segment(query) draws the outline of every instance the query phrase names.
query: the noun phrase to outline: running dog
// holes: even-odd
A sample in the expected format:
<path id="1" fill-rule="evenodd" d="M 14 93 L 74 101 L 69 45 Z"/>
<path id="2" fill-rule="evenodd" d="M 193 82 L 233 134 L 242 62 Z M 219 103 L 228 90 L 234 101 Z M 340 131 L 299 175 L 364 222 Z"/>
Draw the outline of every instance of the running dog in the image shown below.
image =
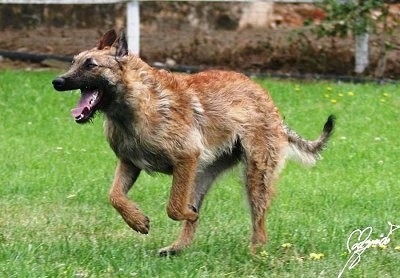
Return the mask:
<path id="1" fill-rule="evenodd" d="M 119 35 L 113 29 L 104 34 L 95 48 L 82 52 L 75 56 L 69 70 L 51 82 L 57 91 L 81 90 L 81 98 L 71 113 L 77 123 L 89 123 L 97 111 L 103 112 L 105 119 L 105 135 L 110 146 L 119 159 L 109 196 L 110 202 L 133 230 L 145 234 L 149 233 L 149 218 L 142 213 L 137 204 L 127 199 L 127 194 L 137 179 L 141 171 L 163 173 L 172 175 L 172 184 L 167 210 L 168 216 L 174 220 L 183 222 L 181 233 L 175 242 L 159 251 L 160 255 L 175 254 L 192 242 L 198 222 L 200 209 L 204 198 L 214 180 L 225 170 L 242 161 L 245 169 L 245 185 L 250 207 L 252 227 L 251 249 L 254 253 L 258 247 L 266 243 L 265 215 L 274 194 L 274 183 L 287 158 L 292 158 L 304 164 L 313 165 L 320 156 L 334 128 L 334 116 L 329 116 L 319 138 L 313 141 L 305 140 L 284 124 L 278 111 L 267 91 L 246 76 L 236 72 L 213 70 L 192 74 L 173 73 L 152 67 L 128 51 L 127 41 L 123 32 Z"/>

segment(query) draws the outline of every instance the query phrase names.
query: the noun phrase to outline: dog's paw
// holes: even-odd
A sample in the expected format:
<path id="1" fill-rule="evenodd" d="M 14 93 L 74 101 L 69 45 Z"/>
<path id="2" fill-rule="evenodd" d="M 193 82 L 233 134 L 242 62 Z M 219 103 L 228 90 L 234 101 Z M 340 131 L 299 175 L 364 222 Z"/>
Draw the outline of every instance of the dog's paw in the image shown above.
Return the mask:
<path id="1" fill-rule="evenodd" d="M 173 246 L 169 246 L 167 247 L 161 248 L 158 252 L 158 253 L 160 257 L 164 257 L 176 255 L 182 250 Z"/>
<path id="2" fill-rule="evenodd" d="M 143 215 L 141 219 L 140 220 L 138 219 L 133 223 L 128 225 L 131 227 L 131 228 L 137 232 L 144 234 L 148 234 L 150 229 L 150 219 L 146 216 Z"/>

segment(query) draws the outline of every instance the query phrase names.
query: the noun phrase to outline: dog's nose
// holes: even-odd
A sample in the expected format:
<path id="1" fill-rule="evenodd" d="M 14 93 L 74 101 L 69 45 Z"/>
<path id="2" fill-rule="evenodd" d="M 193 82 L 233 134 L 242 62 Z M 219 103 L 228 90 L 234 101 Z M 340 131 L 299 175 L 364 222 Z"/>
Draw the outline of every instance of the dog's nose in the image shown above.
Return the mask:
<path id="1" fill-rule="evenodd" d="M 60 77 L 55 78 L 52 82 L 53 86 L 56 90 L 62 90 L 66 82 L 64 78 Z"/>

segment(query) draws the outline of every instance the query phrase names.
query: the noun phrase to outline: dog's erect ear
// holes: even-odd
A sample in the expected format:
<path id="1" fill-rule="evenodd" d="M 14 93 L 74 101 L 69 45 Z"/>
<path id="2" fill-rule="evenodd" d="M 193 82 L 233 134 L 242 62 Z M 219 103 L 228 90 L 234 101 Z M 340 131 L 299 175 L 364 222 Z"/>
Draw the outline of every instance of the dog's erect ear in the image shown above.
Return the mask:
<path id="1" fill-rule="evenodd" d="M 97 47 L 100 51 L 101 50 L 107 47 L 111 47 L 113 45 L 117 38 L 117 35 L 115 30 L 110 30 L 104 34 L 100 40 Z"/>
<path id="2" fill-rule="evenodd" d="M 116 52 L 116 56 L 118 57 L 122 57 L 126 55 L 128 55 L 128 45 L 126 37 L 124 32 L 122 30 L 121 32 L 118 40 L 115 44 Z"/>

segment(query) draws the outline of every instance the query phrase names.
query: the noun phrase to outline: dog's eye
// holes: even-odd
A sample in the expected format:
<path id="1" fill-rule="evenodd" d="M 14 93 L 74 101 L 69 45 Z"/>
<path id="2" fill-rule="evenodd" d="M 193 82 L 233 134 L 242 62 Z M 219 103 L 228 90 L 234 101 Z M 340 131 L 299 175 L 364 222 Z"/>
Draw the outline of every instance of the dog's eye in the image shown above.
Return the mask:
<path id="1" fill-rule="evenodd" d="M 97 65 L 93 63 L 88 63 L 84 66 L 87 67 L 85 68 L 89 70 L 94 68 L 98 66 Z"/>

